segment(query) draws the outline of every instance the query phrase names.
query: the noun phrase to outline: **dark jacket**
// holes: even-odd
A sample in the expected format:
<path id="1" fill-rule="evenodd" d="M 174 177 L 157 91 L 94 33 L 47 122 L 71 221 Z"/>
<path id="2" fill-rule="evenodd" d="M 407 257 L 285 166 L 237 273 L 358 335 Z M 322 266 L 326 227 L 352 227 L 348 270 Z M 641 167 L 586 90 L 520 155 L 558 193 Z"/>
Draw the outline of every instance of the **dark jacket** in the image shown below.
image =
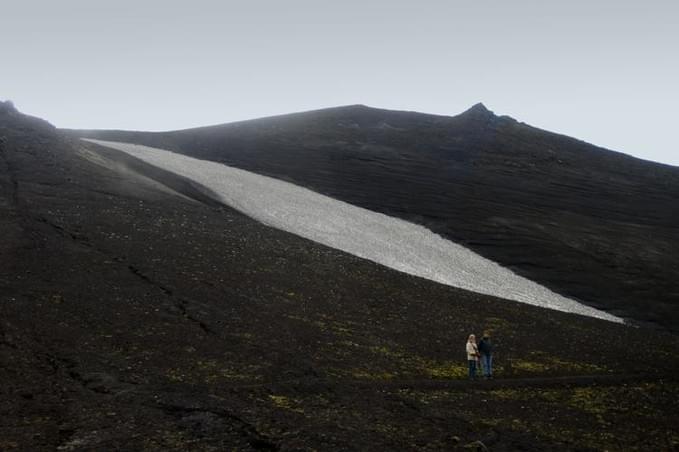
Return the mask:
<path id="1" fill-rule="evenodd" d="M 481 355 L 491 355 L 493 352 L 493 348 L 494 348 L 490 338 L 482 338 L 478 345 L 478 349 Z"/>

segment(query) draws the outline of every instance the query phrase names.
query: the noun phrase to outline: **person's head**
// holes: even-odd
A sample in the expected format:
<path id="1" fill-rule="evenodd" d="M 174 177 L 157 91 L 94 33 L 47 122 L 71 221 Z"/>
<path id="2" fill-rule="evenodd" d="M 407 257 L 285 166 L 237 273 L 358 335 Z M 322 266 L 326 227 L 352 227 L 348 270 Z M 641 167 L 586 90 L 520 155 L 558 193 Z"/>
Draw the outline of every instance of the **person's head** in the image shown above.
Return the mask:
<path id="1" fill-rule="evenodd" d="M 475 341 L 475 336 L 474 334 L 470 334 L 468 338 L 468 342 L 472 342 Z"/>
<path id="2" fill-rule="evenodd" d="M 490 331 L 486 330 L 483 334 L 483 338 L 488 339 L 490 339 L 491 335 Z"/>

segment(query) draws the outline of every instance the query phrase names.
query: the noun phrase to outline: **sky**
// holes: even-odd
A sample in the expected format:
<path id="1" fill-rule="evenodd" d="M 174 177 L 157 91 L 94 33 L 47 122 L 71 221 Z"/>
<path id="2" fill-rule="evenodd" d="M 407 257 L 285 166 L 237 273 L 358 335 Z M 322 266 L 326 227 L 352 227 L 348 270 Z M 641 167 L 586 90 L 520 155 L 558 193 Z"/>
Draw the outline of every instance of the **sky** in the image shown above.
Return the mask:
<path id="1" fill-rule="evenodd" d="M 646 159 L 679 166 L 679 147 L 675 142 L 679 96 L 679 2 L 674 0 L 573 0 L 566 2 L 538 0 L 411 0 L 297 0 L 189 1 L 161 0 L 62 0 L 58 1 L 0 0 L 0 100 L 12 100 L 20 111 L 46 119 L 58 127 L 151 130 L 170 130 L 215 124 L 306 110 L 358 103 L 376 107 L 456 115 L 479 101 L 499 115 L 508 115 L 526 123 Z"/>

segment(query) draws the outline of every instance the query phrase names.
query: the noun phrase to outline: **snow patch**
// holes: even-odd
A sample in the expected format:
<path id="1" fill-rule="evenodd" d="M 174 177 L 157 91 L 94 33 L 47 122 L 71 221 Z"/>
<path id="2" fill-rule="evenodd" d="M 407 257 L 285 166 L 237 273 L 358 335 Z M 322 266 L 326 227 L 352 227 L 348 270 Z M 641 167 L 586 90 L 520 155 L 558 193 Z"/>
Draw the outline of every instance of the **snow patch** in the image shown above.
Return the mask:
<path id="1" fill-rule="evenodd" d="M 622 323 L 620 318 L 564 297 L 493 262 L 462 246 L 445 239 L 422 226 L 358 207 L 283 181 L 210 161 L 201 160 L 164 150 L 135 144 L 94 140 L 88 141 L 125 152 L 150 164 L 198 182 L 219 194 L 222 202 L 265 224 L 378 263 L 397 270 L 448 285 L 480 293 L 556 310 L 579 314 Z"/>

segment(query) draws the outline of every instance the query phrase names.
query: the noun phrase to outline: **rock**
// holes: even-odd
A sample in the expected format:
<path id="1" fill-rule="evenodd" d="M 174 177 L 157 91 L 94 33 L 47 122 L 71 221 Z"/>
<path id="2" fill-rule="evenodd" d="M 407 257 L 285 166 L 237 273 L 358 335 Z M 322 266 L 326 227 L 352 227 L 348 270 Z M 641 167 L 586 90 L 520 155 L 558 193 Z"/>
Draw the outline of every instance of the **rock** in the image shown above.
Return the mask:
<path id="1" fill-rule="evenodd" d="M 8 100 L 6 101 L 0 101 L 0 113 L 13 113 L 17 112 L 16 108 L 13 103 L 12 101 Z"/>
<path id="2" fill-rule="evenodd" d="M 461 439 L 459 436 L 451 436 L 449 439 L 449 440 L 452 444 L 456 445 L 460 443 Z"/>
<path id="3" fill-rule="evenodd" d="M 464 445 L 463 448 L 478 451 L 489 451 L 488 447 L 481 441 L 478 440 L 471 443 Z"/>

